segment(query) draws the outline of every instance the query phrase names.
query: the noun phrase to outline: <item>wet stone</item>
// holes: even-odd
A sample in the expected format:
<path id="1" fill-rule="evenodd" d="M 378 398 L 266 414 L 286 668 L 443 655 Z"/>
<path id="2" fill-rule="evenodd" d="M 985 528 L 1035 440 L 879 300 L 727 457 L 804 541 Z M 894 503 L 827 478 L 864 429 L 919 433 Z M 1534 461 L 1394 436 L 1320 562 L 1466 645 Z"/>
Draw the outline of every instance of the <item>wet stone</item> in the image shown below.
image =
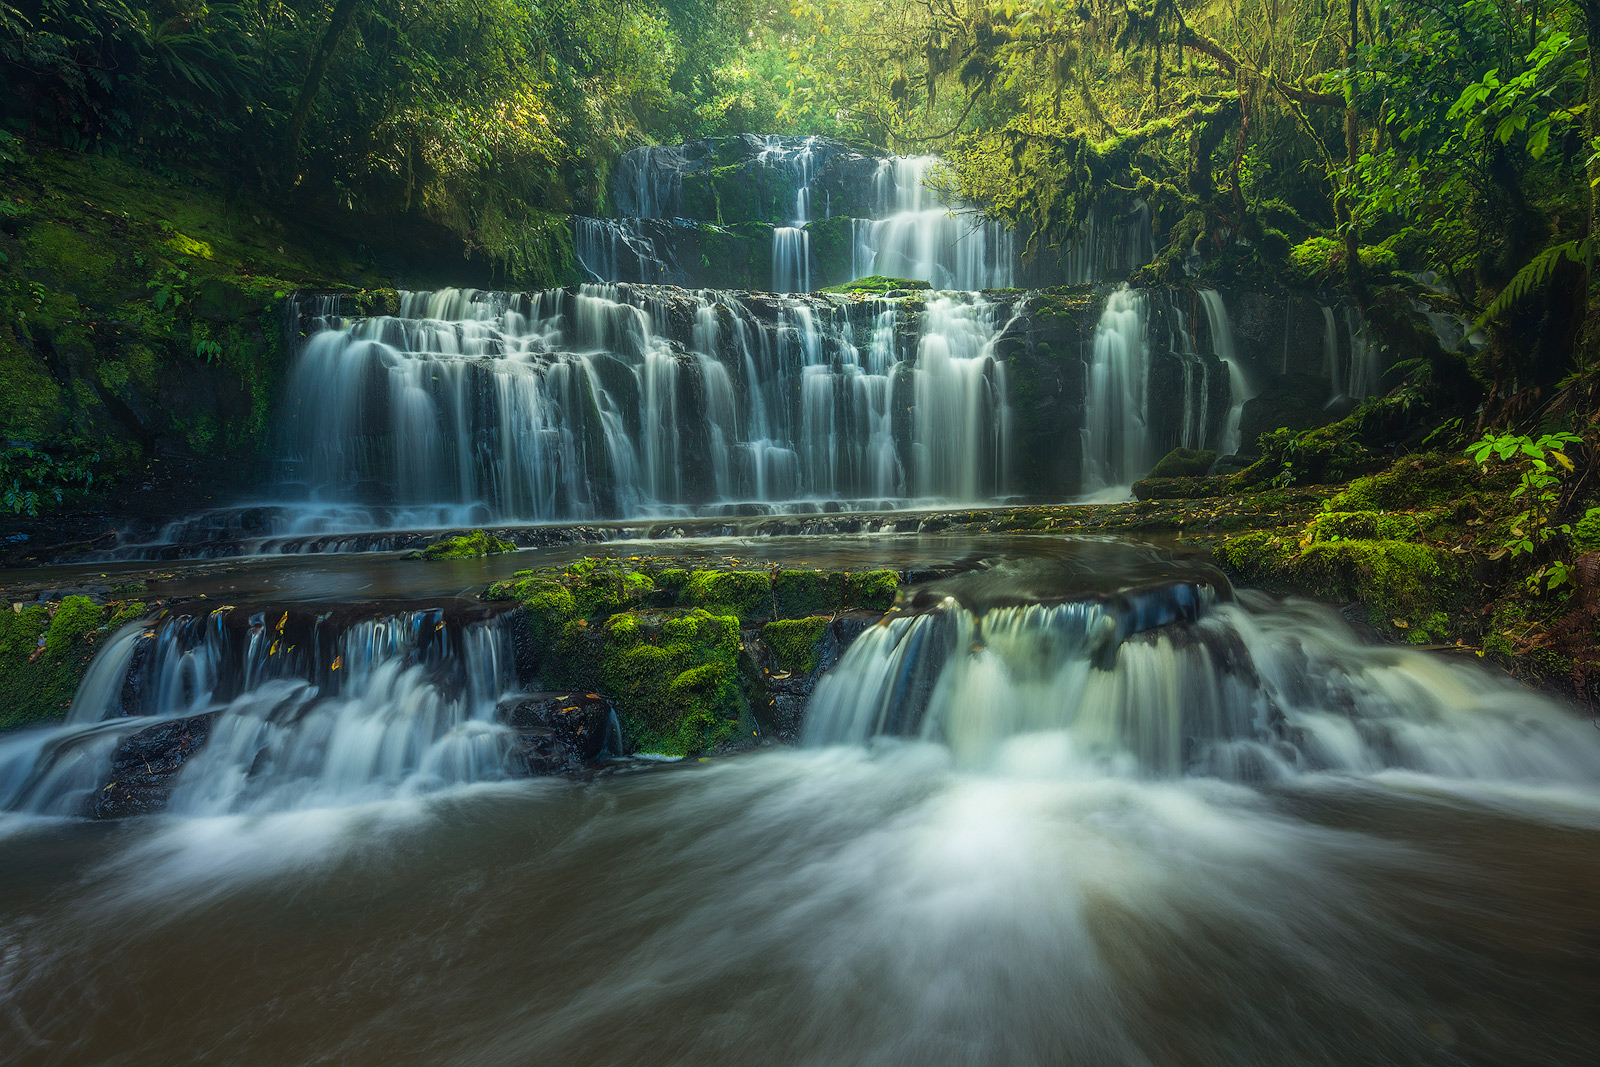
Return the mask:
<path id="1" fill-rule="evenodd" d="M 114 749 L 108 779 L 96 792 L 90 803 L 90 815 L 97 819 L 115 819 L 158 812 L 165 809 L 178 774 L 189 759 L 207 743 L 212 723 L 212 715 L 202 715 L 158 724 L 128 736 Z"/>
<path id="2" fill-rule="evenodd" d="M 520 694 L 501 702 L 496 709 L 497 720 L 511 727 L 518 734 L 511 751 L 512 770 L 536 775 L 546 775 L 572 771 L 610 751 L 613 756 L 622 754 L 611 750 L 619 747 L 612 725 L 613 709 L 610 702 L 597 694 L 570 692 L 535 692 Z"/>

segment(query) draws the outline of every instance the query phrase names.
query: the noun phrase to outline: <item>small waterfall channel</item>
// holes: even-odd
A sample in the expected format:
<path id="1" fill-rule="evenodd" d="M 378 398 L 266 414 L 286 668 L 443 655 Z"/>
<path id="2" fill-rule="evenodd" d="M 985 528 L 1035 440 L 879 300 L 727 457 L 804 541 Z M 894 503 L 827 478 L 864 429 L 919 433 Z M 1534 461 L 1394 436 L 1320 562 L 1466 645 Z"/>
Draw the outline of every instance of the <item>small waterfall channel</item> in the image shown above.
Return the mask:
<path id="1" fill-rule="evenodd" d="M 1213 290 L 1183 291 L 1134 289 L 1122 284 L 1109 294 L 1093 335 L 1091 351 L 1086 357 L 1088 375 L 1082 443 L 1084 491 L 1099 495 L 1119 495 L 1173 448 L 1211 449 L 1227 455 L 1237 450 L 1242 408 L 1252 393 L 1234 349 L 1231 323 L 1222 296 Z M 1210 351 L 1202 351 L 1197 335 L 1202 320 Z"/>
<path id="2" fill-rule="evenodd" d="M 1043 744 L 1067 764 L 1140 777 L 1200 776 L 1265 783 L 1316 772 L 1364 775 L 1395 768 L 1452 778 L 1582 783 L 1600 780 L 1600 736 L 1571 712 L 1472 666 L 1419 652 L 1363 644 L 1329 609 L 1232 590 L 1221 574 L 1196 565 L 1189 574 L 1105 581 L 1102 571 L 1083 589 L 1052 591 L 1060 563 L 1018 560 L 999 569 L 928 584 L 881 625 L 868 630 L 818 686 L 806 725 L 810 744 L 860 744 L 877 737 L 918 738 L 946 746 L 963 766 L 993 767 L 1009 747 Z"/>
<path id="3" fill-rule="evenodd" d="M 109 639 L 90 667 L 63 725 L 0 736 L 0 809 L 43 815 L 128 815 L 156 809 L 191 816 L 344 805 L 509 775 L 516 734 L 494 717 L 500 696 L 514 686 L 510 637 L 495 619 L 436 607 L 393 612 L 258 606 L 200 611 L 179 610 L 129 625 Z"/>

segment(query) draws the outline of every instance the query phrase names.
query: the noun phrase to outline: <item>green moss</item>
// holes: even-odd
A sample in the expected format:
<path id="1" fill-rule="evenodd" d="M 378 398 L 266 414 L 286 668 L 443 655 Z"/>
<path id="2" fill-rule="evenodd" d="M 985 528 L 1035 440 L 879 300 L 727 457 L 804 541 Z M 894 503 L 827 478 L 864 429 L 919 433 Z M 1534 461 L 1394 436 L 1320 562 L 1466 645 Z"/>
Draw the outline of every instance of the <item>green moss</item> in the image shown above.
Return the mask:
<path id="1" fill-rule="evenodd" d="M 871 275 L 842 284 L 828 287 L 819 291 L 826 293 L 868 295 L 883 295 L 895 291 L 908 291 L 931 290 L 931 284 L 926 281 L 878 275 Z"/>
<path id="2" fill-rule="evenodd" d="M 1180 447 L 1174 449 L 1156 463 L 1147 476 L 1153 478 L 1197 477 L 1205 475 L 1217 458 L 1215 451 L 1206 449 L 1192 449 Z"/>
<path id="3" fill-rule="evenodd" d="M 1364 511 L 1446 507 L 1475 489 L 1475 468 L 1466 461 L 1448 460 L 1436 453 L 1400 458 L 1385 472 L 1356 479 L 1330 501 L 1330 508 L 1339 511 Z"/>
<path id="4" fill-rule="evenodd" d="M 1314 286 L 1339 279 L 1344 270 L 1345 246 L 1343 241 L 1335 237 L 1313 236 L 1291 247 L 1286 272 L 1288 280 L 1301 285 Z M 1369 278 L 1386 276 L 1396 271 L 1399 265 L 1395 253 L 1386 247 L 1362 245 L 1359 250 L 1361 265 Z"/>
<path id="5" fill-rule="evenodd" d="M 1365 510 L 1349 512 L 1343 511 L 1323 512 L 1313 517 L 1306 527 L 1305 539 L 1313 543 L 1334 542 L 1345 540 L 1412 540 L 1419 536 L 1437 516 L 1434 512 L 1412 513 Z"/>
<path id="6" fill-rule="evenodd" d="M 844 604 L 846 597 L 846 576 L 841 572 L 790 569 L 780 571 L 773 579 L 773 593 L 779 617 L 795 617 L 833 610 Z"/>
<path id="7" fill-rule="evenodd" d="M 1231 538 L 1214 549 L 1215 562 L 1244 579 L 1328 599 L 1359 602 L 1366 607 L 1374 624 L 1414 628 L 1425 623 L 1439 629 L 1435 617 L 1462 602 L 1467 571 L 1457 556 L 1432 547 L 1396 540 L 1353 540 L 1302 544 L 1292 536 L 1260 532 Z"/>
<path id="8" fill-rule="evenodd" d="M 112 610 L 112 614 L 107 623 L 107 628 L 110 632 L 114 632 L 126 625 L 142 618 L 147 614 L 147 606 L 144 601 L 131 600 L 109 606 Z"/>
<path id="9" fill-rule="evenodd" d="M 635 607 L 655 589 L 655 581 L 650 575 L 622 561 L 612 559 L 598 560 L 586 558 L 568 570 L 566 581 L 574 596 L 578 613 L 585 617 L 607 615 Z"/>
<path id="10" fill-rule="evenodd" d="M 612 617 L 588 643 L 599 642 L 598 679 L 614 697 L 625 738 L 633 750 L 680 756 L 705 751 L 733 739 L 739 732 L 739 719 L 748 709 L 738 683 L 739 619 L 699 609 L 661 621 L 645 619 L 630 613 Z"/>
<path id="11" fill-rule="evenodd" d="M 773 661 L 780 669 L 801 674 L 809 674 L 817 669 L 820 661 L 821 642 L 829 621 L 826 616 L 814 616 L 807 618 L 777 620 L 766 624 L 762 629 L 762 638 L 772 655 Z"/>
<path id="12" fill-rule="evenodd" d="M 861 609 L 886 611 L 893 606 L 898 591 L 899 575 L 893 570 L 883 569 L 874 571 L 847 575 L 847 588 L 846 595 L 849 606 Z"/>
<path id="13" fill-rule="evenodd" d="M 429 561 L 452 559 L 479 558 L 514 551 L 516 547 L 513 542 L 496 538 L 483 529 L 478 529 L 457 536 L 444 538 L 426 548 L 420 558 Z"/>
<path id="14" fill-rule="evenodd" d="M 16 612 L 8 606 L 0 607 L 0 731 L 61 718 L 65 713 L 104 631 L 107 611 L 84 596 L 72 596 L 53 606 L 35 605 Z"/>
<path id="15" fill-rule="evenodd" d="M 1571 537 L 1573 551 L 1579 554 L 1600 550 L 1600 507 L 1588 509 L 1584 517 L 1574 525 Z"/>
<path id="16" fill-rule="evenodd" d="M 719 613 L 736 615 L 741 618 L 770 617 L 772 613 L 772 590 L 768 575 L 758 571 L 720 571 L 698 570 L 690 575 L 680 594 L 681 603 L 715 610 Z"/>

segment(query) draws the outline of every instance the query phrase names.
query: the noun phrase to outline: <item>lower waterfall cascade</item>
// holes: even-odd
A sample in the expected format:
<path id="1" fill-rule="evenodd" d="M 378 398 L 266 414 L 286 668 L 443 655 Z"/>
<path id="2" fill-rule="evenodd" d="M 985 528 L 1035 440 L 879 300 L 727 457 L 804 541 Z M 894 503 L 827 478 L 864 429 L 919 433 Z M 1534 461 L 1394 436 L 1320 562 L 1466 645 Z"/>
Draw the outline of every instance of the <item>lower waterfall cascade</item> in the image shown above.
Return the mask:
<path id="1" fill-rule="evenodd" d="M 178 612 L 131 624 L 112 637 L 89 670 L 64 724 L 0 737 L 0 808 L 44 815 L 88 815 L 117 783 L 111 769 L 122 744 L 149 731 L 173 727 L 190 733 L 197 753 L 187 760 L 162 807 L 176 814 L 195 816 L 351 804 L 413 791 L 505 777 L 512 732 L 493 720 L 498 698 L 512 686 L 510 639 L 493 620 L 465 621 L 436 608 L 342 618 L 333 610 L 225 607 L 206 612 Z"/>
<path id="2" fill-rule="evenodd" d="M 1164 777 L 1194 774 L 1255 783 L 1315 772 L 1370 774 L 1393 768 L 1449 777 L 1582 783 L 1600 779 L 1600 737 L 1567 710 L 1476 668 L 1415 651 L 1363 645 L 1329 609 L 1307 603 L 1282 603 L 1253 591 L 1233 595 L 1220 583 L 1173 582 L 1106 598 L 972 608 L 950 595 L 926 610 L 898 613 L 863 635 L 818 686 L 806 727 L 808 744 L 864 743 L 879 735 L 919 738 L 948 746 L 959 764 L 989 768 L 1010 744 L 1029 736 L 1060 736 L 1066 758 L 1109 773 Z"/>

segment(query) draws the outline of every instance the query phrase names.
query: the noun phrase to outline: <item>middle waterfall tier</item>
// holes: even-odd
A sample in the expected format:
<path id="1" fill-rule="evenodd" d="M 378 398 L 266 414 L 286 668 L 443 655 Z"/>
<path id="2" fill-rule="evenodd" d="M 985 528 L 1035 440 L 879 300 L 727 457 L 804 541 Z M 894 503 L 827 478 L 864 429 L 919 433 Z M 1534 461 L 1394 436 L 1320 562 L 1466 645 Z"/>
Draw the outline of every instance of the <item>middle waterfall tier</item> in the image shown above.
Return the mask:
<path id="1" fill-rule="evenodd" d="M 915 501 L 976 502 L 1006 495 L 1010 417 L 1005 366 L 993 353 L 1013 309 L 972 294 L 940 294 L 923 301 L 854 301 L 598 285 L 526 295 L 457 290 L 403 295 L 397 315 L 342 319 L 331 305 L 303 308 L 311 333 L 289 384 L 289 480 L 319 502 L 442 509 L 448 521 L 540 520 L 751 511 L 775 504 L 827 507 L 890 507 Z"/>

